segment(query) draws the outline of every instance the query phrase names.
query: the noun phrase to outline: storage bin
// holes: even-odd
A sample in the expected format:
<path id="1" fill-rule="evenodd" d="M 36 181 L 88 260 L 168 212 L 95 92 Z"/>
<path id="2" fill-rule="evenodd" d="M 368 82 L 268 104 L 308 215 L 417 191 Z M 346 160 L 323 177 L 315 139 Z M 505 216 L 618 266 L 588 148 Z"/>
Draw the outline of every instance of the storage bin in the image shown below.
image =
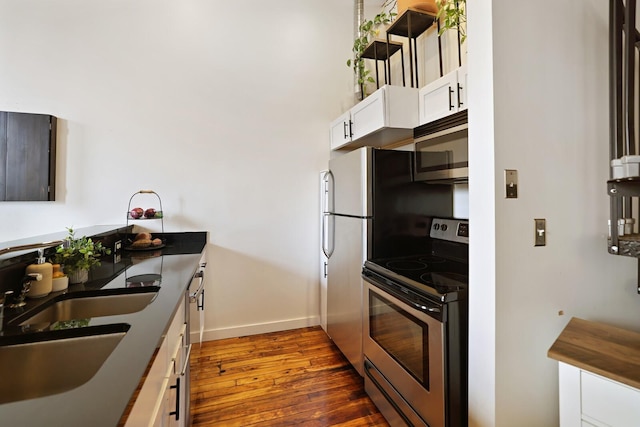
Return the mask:
<path id="1" fill-rule="evenodd" d="M 624 171 L 624 177 L 631 177 L 640 176 L 640 155 L 633 155 L 631 156 L 624 156 L 621 158 Z"/>
<path id="2" fill-rule="evenodd" d="M 620 179 L 624 177 L 624 169 L 623 164 L 621 159 L 613 159 L 612 161 L 611 159 L 612 177 L 614 179 Z"/>

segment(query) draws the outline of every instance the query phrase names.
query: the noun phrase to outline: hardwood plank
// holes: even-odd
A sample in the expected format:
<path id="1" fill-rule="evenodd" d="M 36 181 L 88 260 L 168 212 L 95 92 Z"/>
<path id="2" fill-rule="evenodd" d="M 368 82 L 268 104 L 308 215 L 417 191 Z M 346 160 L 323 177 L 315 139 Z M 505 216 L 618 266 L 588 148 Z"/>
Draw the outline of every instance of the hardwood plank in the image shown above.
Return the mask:
<path id="1" fill-rule="evenodd" d="M 293 330 L 206 342 L 201 347 L 192 349 L 192 384 L 191 389 L 193 426 L 257 426 L 261 427 L 270 426 L 302 425 L 312 427 L 338 426 L 347 427 L 370 426 L 389 426 L 364 391 L 363 380 L 333 344 L 320 327 L 312 327 Z"/>

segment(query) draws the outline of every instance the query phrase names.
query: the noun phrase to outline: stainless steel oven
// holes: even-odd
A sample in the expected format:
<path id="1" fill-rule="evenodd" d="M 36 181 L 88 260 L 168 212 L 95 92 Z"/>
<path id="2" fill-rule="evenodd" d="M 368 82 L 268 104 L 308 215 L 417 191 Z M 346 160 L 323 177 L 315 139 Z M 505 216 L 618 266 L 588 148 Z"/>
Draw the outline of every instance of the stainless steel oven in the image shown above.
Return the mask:
<path id="1" fill-rule="evenodd" d="M 368 314 L 365 319 L 365 329 L 364 352 L 366 356 L 365 367 L 365 388 L 378 407 L 391 405 L 399 407 L 394 411 L 384 411 L 391 425 L 399 425 L 403 422 L 416 426 L 444 426 L 444 385 L 442 305 L 408 295 L 410 301 L 394 292 L 396 296 L 381 289 L 381 284 L 374 285 L 369 281 L 376 281 L 370 277 L 365 282 L 365 304 Z M 422 402 L 419 406 L 408 402 Z"/>
<path id="2" fill-rule="evenodd" d="M 363 271 L 364 333 L 363 344 L 364 354 L 365 390 L 392 426 L 458 427 L 467 425 L 467 369 L 468 303 L 467 299 L 468 277 L 468 221 L 436 218 L 431 222 L 429 248 L 427 253 L 407 257 L 366 260 Z"/>
<path id="3" fill-rule="evenodd" d="M 452 182 L 468 180 L 468 131 L 467 110 L 414 129 L 415 157 L 414 179 L 417 181 Z"/>

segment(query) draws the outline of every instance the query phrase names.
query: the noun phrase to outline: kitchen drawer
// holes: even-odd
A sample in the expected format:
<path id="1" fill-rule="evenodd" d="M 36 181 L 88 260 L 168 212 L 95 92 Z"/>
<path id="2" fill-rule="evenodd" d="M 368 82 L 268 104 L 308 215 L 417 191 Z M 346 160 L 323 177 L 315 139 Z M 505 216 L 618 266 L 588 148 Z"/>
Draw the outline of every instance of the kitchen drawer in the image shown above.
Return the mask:
<path id="1" fill-rule="evenodd" d="M 167 333 L 166 340 L 169 344 L 167 350 L 168 351 L 167 356 L 168 361 L 171 362 L 173 358 L 176 351 L 177 347 L 182 345 L 182 339 L 181 334 L 184 329 L 185 321 L 185 304 L 180 304 Z"/>
<path id="2" fill-rule="evenodd" d="M 640 391 L 622 384 L 582 370 L 581 375 L 581 386 L 582 416 L 584 420 L 597 426 L 636 427 L 640 424 Z"/>

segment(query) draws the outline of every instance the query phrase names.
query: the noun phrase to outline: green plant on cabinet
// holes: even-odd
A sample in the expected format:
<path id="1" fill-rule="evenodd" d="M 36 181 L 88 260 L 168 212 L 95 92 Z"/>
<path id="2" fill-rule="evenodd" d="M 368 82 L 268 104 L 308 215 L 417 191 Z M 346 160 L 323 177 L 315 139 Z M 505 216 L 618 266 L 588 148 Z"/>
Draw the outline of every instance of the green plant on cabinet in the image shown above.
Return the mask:
<path id="1" fill-rule="evenodd" d="M 436 17 L 437 19 L 441 20 L 441 24 L 439 34 L 440 37 L 445 31 L 453 29 L 458 30 L 460 37 L 460 43 L 464 43 L 466 39 L 466 0 L 436 0 L 437 7 L 438 9 Z"/>
<path id="2" fill-rule="evenodd" d="M 352 67 L 361 91 L 361 98 L 363 99 L 369 94 L 367 91 L 367 83 L 376 83 L 366 66 L 362 55 L 369 44 L 373 41 L 380 31 L 380 27 L 390 24 L 397 13 L 393 11 L 396 7 L 397 0 L 387 0 L 382 6 L 382 10 L 372 19 L 363 21 L 359 27 L 359 35 L 355 38 L 352 49 L 353 54 L 353 58 L 347 60 L 347 67 Z"/>

